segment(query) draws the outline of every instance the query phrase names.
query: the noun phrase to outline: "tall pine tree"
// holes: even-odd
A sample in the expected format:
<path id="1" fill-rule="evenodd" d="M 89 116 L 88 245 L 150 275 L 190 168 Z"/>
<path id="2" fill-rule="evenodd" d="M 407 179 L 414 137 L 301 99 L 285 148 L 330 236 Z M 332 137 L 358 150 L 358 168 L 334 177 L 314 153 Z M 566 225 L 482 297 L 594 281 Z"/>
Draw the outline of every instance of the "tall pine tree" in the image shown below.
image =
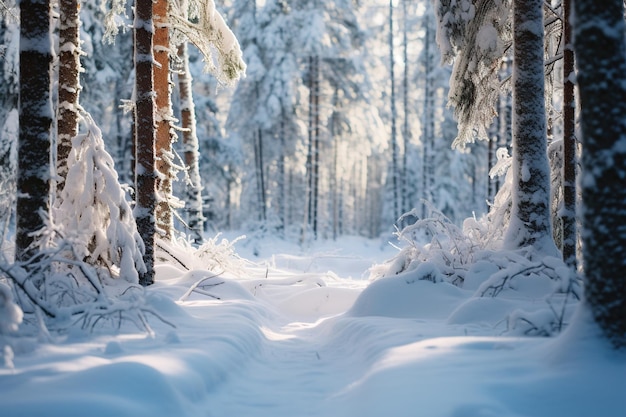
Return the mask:
<path id="1" fill-rule="evenodd" d="M 44 227 L 43 215 L 48 212 L 51 174 L 50 161 L 52 114 L 50 74 L 50 67 L 52 60 L 50 28 L 50 0 L 23 0 L 20 5 L 20 67 L 18 165 L 17 178 L 16 239 L 16 260 L 27 261 L 33 253 L 32 246 L 34 239 L 32 233 Z"/>

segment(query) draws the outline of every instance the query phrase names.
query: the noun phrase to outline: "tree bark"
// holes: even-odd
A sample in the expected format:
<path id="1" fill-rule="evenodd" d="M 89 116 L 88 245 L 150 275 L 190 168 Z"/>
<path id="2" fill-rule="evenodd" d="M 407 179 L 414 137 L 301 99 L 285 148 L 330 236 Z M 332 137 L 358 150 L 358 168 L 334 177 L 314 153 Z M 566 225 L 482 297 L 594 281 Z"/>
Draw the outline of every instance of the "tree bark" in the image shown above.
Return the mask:
<path id="1" fill-rule="evenodd" d="M 181 107 L 181 121 L 183 132 L 184 159 L 188 170 L 189 179 L 191 183 L 187 185 L 185 201 L 189 215 L 189 227 L 196 243 L 201 243 L 204 219 L 202 212 L 202 198 L 201 194 L 202 186 L 199 171 L 198 151 L 199 147 L 196 129 L 195 107 L 193 102 L 191 76 L 189 65 L 189 58 L 187 50 L 187 43 L 185 42 L 178 46 L 178 56 L 182 63 L 183 67 L 178 76 Z"/>
<path id="2" fill-rule="evenodd" d="M 306 211 L 307 223 L 312 229 L 315 239 L 317 239 L 318 189 L 319 183 L 318 179 L 319 171 L 319 135 L 320 131 L 319 126 L 320 121 L 319 118 L 319 56 L 309 56 L 309 102 L 307 158 L 306 162 L 307 174 L 307 207 Z"/>
<path id="3" fill-rule="evenodd" d="M 591 310 L 597 324 L 616 348 L 626 349 L 626 242 L 626 188 L 624 182 L 626 170 L 626 47 L 622 0 L 603 1 L 595 0 L 575 0 L 574 5 L 575 14 L 574 41 L 578 70 L 578 81 L 581 105 L 582 145 L 582 219 L 583 261 L 585 280 L 585 303 Z"/>
<path id="4" fill-rule="evenodd" d="M 435 40 L 434 38 L 435 34 L 431 26 L 430 20 L 427 16 L 426 20 L 424 52 L 425 65 L 424 84 L 424 107 L 423 116 L 422 139 L 423 156 L 422 163 L 422 190 L 421 217 L 424 218 L 428 215 L 426 201 L 432 201 L 434 181 L 434 141 L 435 119 L 434 92 L 433 82 L 434 66 L 433 59 L 431 55 L 431 49 L 434 45 Z"/>
<path id="5" fill-rule="evenodd" d="M 172 181 L 173 177 L 171 160 L 172 156 L 172 144 L 173 140 L 171 123 L 172 117 L 170 88 L 169 53 L 168 0 L 156 0 L 153 4 L 154 32 L 153 43 L 155 63 L 153 67 L 154 86 L 156 98 L 156 168 L 159 174 L 157 181 L 157 186 L 159 197 L 156 214 L 157 227 L 162 233 L 164 238 L 168 240 L 172 238 L 173 230 L 172 195 Z"/>
<path id="6" fill-rule="evenodd" d="M 16 260 L 26 261 L 34 254 L 32 233 L 40 229 L 45 225 L 41 214 L 49 212 L 50 178 L 51 180 L 50 163 L 52 109 L 50 93 L 50 68 L 52 60 L 50 30 L 50 0 L 22 0 L 20 7 L 20 51 L 19 102 L 18 106 L 19 118 L 16 225 Z"/>
<path id="7" fill-rule="evenodd" d="M 532 247 L 543 254 L 557 255 L 557 250 L 552 238 L 550 204 L 550 173 L 547 154 L 546 119 L 545 114 L 543 48 L 543 0 L 515 0 L 513 8 L 514 42 L 513 85 L 513 167 L 514 171 L 513 202 L 511 221 L 505 237 L 505 246 L 510 249 Z"/>
<path id="8" fill-rule="evenodd" d="M 408 0 L 402 0 L 402 11 L 404 20 L 403 29 L 403 60 L 404 64 L 402 86 L 403 84 L 403 110 L 404 114 L 402 131 L 403 143 L 401 185 L 401 214 L 408 213 L 411 209 L 411 200 L 409 196 L 408 155 L 410 146 L 411 135 L 410 122 L 411 114 L 409 104 L 409 69 L 410 67 L 408 57 L 408 24 L 409 16 L 407 8 Z"/>
<path id="9" fill-rule="evenodd" d="M 576 214 L 576 150 L 575 117 L 574 74 L 574 54 L 571 36 L 571 24 L 570 20 L 571 0 L 563 0 L 563 41 L 564 45 L 563 58 L 563 130 L 563 209 L 561 217 L 563 232 L 563 241 L 562 254 L 564 262 L 574 270 L 577 269 L 576 249 L 577 237 Z"/>
<path id="10" fill-rule="evenodd" d="M 57 136 L 57 157 L 56 161 L 57 197 L 59 196 L 64 187 L 67 174 L 67 159 L 72 148 L 72 139 L 78 134 L 78 110 L 80 86 L 79 78 L 80 64 L 79 19 L 78 13 L 79 9 L 77 0 L 59 0 L 59 66 L 58 99 Z"/>
<path id="11" fill-rule="evenodd" d="M 156 223 L 155 214 L 157 202 L 156 186 L 155 147 L 156 130 L 155 123 L 155 103 L 153 93 L 153 34 L 154 30 L 152 18 L 152 0 L 137 0 L 135 7 L 135 68 L 136 74 L 135 85 L 136 95 L 135 116 L 136 172 L 136 201 L 135 214 L 138 231 L 144 242 L 145 247 L 144 260 L 146 272 L 140 274 L 139 281 L 142 286 L 151 285 L 154 281 L 154 250 L 156 230 Z"/>
<path id="12" fill-rule="evenodd" d="M 398 162 L 399 156 L 397 133 L 397 117 L 394 68 L 395 67 L 394 48 L 394 27 L 393 0 L 389 0 L 389 33 L 388 38 L 391 92 L 390 91 L 391 121 L 391 136 L 390 140 L 391 144 L 391 167 L 393 210 L 392 215 L 394 224 L 400 218 L 400 182 L 399 175 L 400 171 Z"/>

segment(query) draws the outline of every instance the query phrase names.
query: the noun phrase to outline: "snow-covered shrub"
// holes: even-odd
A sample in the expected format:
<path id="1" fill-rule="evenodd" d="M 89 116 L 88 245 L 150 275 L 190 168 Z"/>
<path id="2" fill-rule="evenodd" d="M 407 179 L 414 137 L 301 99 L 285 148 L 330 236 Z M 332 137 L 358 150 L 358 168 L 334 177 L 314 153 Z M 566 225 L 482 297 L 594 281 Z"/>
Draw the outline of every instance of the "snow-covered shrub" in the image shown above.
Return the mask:
<path id="1" fill-rule="evenodd" d="M 581 298 L 582 281 L 560 258 L 545 256 L 531 248 L 525 248 L 513 251 L 501 249 L 502 235 L 495 231 L 493 221 L 501 225 L 507 212 L 506 198 L 495 203 L 503 205 L 492 207 L 491 216 L 479 220 L 472 218 L 466 219 L 461 230 L 441 213 L 431 208 L 430 217 L 418 220 L 396 234 L 406 244 L 395 257 L 384 264 L 371 268 L 371 278 L 387 277 L 415 270 L 421 279 L 437 282 L 444 281 L 474 292 L 474 297 L 496 297 L 512 301 L 506 315 L 496 320 L 507 324 L 507 333 L 517 335 L 552 335 L 562 330 L 573 311 L 573 307 Z M 526 302 L 532 307 L 525 309 L 514 306 Z M 404 216 L 416 216 L 415 211 Z M 425 235 L 430 239 L 424 243 Z"/>
<path id="2" fill-rule="evenodd" d="M 34 333 L 46 334 L 50 331 L 64 331 L 71 327 L 79 327 L 88 331 L 98 328 L 111 328 L 118 331 L 124 322 L 130 322 L 143 331 L 153 333 L 147 319 L 150 315 L 164 322 L 168 322 L 149 306 L 144 296 L 145 290 L 136 283 L 130 283 L 125 280 L 111 279 L 101 267 L 96 268 L 81 258 L 75 238 L 65 238 L 60 235 L 60 229 L 46 218 L 46 226 L 39 232 L 37 252 L 27 261 L 11 263 L 0 261 L 0 278 L 7 278 L 16 291 L 16 302 L 24 313 L 24 334 Z"/>
<path id="3" fill-rule="evenodd" d="M 394 258 L 385 264 L 374 267 L 371 271 L 371 278 L 375 279 L 415 270 L 424 262 L 430 262 L 448 282 L 458 286 L 462 286 L 469 265 L 473 264 L 476 253 L 485 247 L 477 241 L 472 239 L 471 233 L 467 233 L 454 224 L 442 213 L 429 204 L 430 216 L 424 219 L 419 219 L 415 209 L 401 217 L 400 222 L 407 218 L 417 218 L 416 222 L 397 232 L 398 239 L 406 244 Z M 430 241 L 422 244 L 418 238 L 419 235 L 430 237 Z M 469 228 L 471 222 L 466 222 Z M 476 225 L 472 223 L 472 228 Z"/>
<path id="4" fill-rule="evenodd" d="M 199 247 L 195 249 L 187 239 L 179 239 L 171 241 L 157 240 L 155 254 L 157 262 L 168 263 L 181 268 L 186 271 L 197 270 L 208 270 L 217 273 L 227 273 L 230 275 L 239 276 L 243 273 L 245 265 L 245 261 L 237 255 L 234 246 L 238 241 L 245 238 L 245 236 L 240 237 L 232 241 L 223 238 L 220 240 L 220 233 L 213 238 L 207 240 Z"/>
<path id="5" fill-rule="evenodd" d="M 100 130 L 86 112 L 81 112 L 81 118 L 86 131 L 72 139 L 72 148 L 67 161 L 68 170 L 64 188 L 60 192 L 60 197 L 53 209 L 53 216 L 56 229 L 61 237 L 72 244 L 72 249 L 78 260 L 84 260 L 90 264 L 105 270 L 105 275 L 109 277 L 119 277 L 130 283 L 138 283 L 138 273 L 146 269 L 142 259 L 143 243 L 138 233 L 133 215 L 124 190 L 119 183 L 113 160 L 105 148 Z"/>

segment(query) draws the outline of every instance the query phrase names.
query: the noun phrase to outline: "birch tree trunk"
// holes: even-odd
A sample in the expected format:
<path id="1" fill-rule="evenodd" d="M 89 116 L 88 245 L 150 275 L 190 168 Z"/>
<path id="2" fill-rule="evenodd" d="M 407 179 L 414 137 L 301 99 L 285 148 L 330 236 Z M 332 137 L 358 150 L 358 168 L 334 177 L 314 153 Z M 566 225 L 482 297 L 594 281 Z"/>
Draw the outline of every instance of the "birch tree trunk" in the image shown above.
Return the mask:
<path id="1" fill-rule="evenodd" d="M 16 260 L 26 261 L 35 253 L 31 245 L 35 239 L 31 234 L 44 226 L 42 214 L 49 211 L 51 170 L 50 163 L 52 112 L 50 89 L 50 68 L 52 60 L 50 29 L 50 0 L 22 0 L 20 4 L 20 36 L 19 119 L 16 225 Z"/>
<path id="2" fill-rule="evenodd" d="M 505 247 L 512 249 L 532 247 L 544 255 L 557 255 L 558 252 L 552 238 L 550 204 L 550 173 L 547 154 L 546 119 L 545 113 L 543 40 L 544 38 L 542 0 L 515 0 L 513 9 L 514 41 L 513 86 L 513 166 L 514 172 L 511 221 L 505 236 Z"/>
<path id="3" fill-rule="evenodd" d="M 78 134 L 78 109 L 80 86 L 79 80 L 80 62 L 79 19 L 79 6 L 77 0 L 59 0 L 59 66 L 58 99 L 57 136 L 57 153 L 56 166 L 57 186 L 57 198 L 63 189 L 67 173 L 67 160 L 72 147 L 71 140 Z"/>
<path id="4" fill-rule="evenodd" d="M 138 231 L 144 242 L 145 247 L 144 260 L 146 271 L 139 276 L 139 283 L 144 286 L 151 285 L 154 281 L 154 250 L 156 230 L 156 221 L 155 216 L 157 201 L 156 186 L 155 147 L 156 130 L 155 123 L 155 103 L 153 93 L 153 39 L 152 0 L 137 0 L 135 7 L 135 18 L 134 22 L 135 38 L 135 65 L 136 77 L 135 81 L 136 99 L 135 109 L 136 183 L 136 201 L 135 214 Z"/>
<path id="5" fill-rule="evenodd" d="M 626 47 L 622 0 L 576 0 L 574 4 L 575 18 L 574 34 L 581 108 L 582 140 L 582 218 L 583 260 L 585 280 L 585 303 L 590 309 L 597 324 L 616 348 L 626 349 L 626 255 L 626 188 L 624 182 L 626 170 Z"/>

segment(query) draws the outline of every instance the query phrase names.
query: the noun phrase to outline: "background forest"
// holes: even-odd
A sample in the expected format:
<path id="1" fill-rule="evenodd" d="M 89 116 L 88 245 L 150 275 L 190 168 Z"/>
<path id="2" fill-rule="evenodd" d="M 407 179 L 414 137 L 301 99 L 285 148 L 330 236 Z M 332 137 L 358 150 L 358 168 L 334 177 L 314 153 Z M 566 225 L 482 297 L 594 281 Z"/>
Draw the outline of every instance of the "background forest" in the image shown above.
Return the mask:
<path id="1" fill-rule="evenodd" d="M 505 89 L 502 94 L 502 111 L 490 129 L 487 141 L 480 141 L 461 151 L 450 148 L 458 132 L 450 109 L 446 108 L 451 67 L 441 64 L 441 56 L 435 42 L 436 18 L 429 3 L 409 1 L 395 3 L 391 17 L 388 2 L 337 2 L 235 1 L 217 5 L 238 37 L 247 66 L 246 77 L 234 86 L 220 85 L 215 78 L 203 72 L 203 57 L 193 45 L 188 46 L 199 143 L 204 223 L 203 228 L 211 233 L 230 229 L 263 230 L 297 240 L 355 234 L 372 237 L 393 232 L 393 223 L 404 213 L 416 207 L 421 218 L 434 207 L 459 226 L 466 217 L 484 215 L 504 177 L 487 175 L 496 162 L 496 149 L 510 143 L 510 100 Z M 122 104 L 131 99 L 133 87 L 132 38 L 128 18 L 112 43 L 105 41 L 106 4 L 92 0 L 80 6 L 82 63 L 80 102 L 99 127 L 122 183 L 132 184 L 132 116 Z M 18 24 L 9 12 L 3 21 L 2 114 L 4 159 L 9 162 L 16 115 L 10 110 L 17 107 L 17 66 Z M 181 126 L 181 105 L 179 88 L 172 88 L 173 115 Z M 174 195 L 184 201 L 185 175 L 180 172 L 174 184 Z M 174 150 L 182 157 L 185 147 L 182 137 L 174 143 Z M 10 198 L 12 181 L 5 181 L 3 194 Z M 180 62 L 172 58 L 173 74 L 180 73 Z M 180 209 L 178 214 L 189 225 L 188 210 Z M 9 203 L 2 214 L 5 226 L 9 220 Z M 510 73 L 505 64 L 500 72 L 503 81 Z M 190 231 L 178 221 L 176 229 L 186 234 Z M 11 173 L 11 163 L 2 164 Z"/>

